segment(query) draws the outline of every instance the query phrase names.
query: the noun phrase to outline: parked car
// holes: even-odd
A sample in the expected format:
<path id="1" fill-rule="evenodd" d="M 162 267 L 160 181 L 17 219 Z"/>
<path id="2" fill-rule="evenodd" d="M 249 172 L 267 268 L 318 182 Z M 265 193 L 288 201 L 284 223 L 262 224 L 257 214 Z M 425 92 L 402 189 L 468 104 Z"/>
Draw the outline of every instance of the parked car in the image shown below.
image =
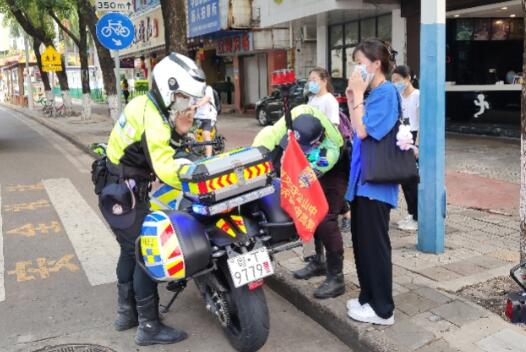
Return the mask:
<path id="1" fill-rule="evenodd" d="M 283 114 L 283 106 L 281 92 L 278 90 L 274 90 L 272 94 L 257 101 L 255 105 L 256 117 L 260 125 L 264 126 L 275 123 Z M 296 84 L 292 86 L 291 90 L 290 101 L 291 108 L 305 103 L 307 99 L 304 93 L 304 88 L 307 80 L 301 79 L 303 80 L 298 80 Z"/>
<path id="2" fill-rule="evenodd" d="M 347 102 L 346 93 L 345 93 L 348 83 L 347 79 L 341 78 L 336 78 L 332 77 L 331 80 L 334 90 L 334 95 L 339 104 L 340 111 L 344 113 L 348 116 L 349 116 L 349 112 Z"/>
<path id="3" fill-rule="evenodd" d="M 283 114 L 283 106 L 281 94 L 279 90 L 276 90 L 269 96 L 263 98 L 256 102 L 255 110 L 256 112 L 256 117 L 260 125 L 263 126 L 275 123 Z M 347 80 L 342 78 L 332 78 L 332 81 L 334 89 L 334 94 L 339 104 L 341 111 L 348 115 L 348 109 L 345 91 L 347 86 Z M 298 82 L 292 87 L 290 100 L 291 108 L 304 103 L 308 101 L 306 89 L 306 79 L 296 81 Z"/>

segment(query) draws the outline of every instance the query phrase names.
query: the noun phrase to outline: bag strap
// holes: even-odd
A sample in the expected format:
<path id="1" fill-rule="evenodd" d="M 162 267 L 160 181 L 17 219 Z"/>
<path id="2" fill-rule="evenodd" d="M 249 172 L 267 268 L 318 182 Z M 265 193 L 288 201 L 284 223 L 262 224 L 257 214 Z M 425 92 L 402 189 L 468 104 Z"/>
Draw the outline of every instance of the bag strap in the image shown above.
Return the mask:
<path id="1" fill-rule="evenodd" d="M 399 115 L 398 119 L 402 125 L 404 122 L 403 112 L 402 108 L 401 95 L 396 91 L 397 101 L 398 103 Z"/>

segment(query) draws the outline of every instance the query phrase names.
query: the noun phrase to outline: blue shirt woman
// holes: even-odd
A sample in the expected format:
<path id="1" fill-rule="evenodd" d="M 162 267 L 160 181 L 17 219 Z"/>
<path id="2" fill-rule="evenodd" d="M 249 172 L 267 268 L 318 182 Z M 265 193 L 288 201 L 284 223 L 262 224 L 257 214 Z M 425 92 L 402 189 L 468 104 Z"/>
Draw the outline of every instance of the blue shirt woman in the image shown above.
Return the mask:
<path id="1" fill-rule="evenodd" d="M 351 203 L 351 211 L 352 217 L 351 228 L 354 256 L 360 288 L 360 297 L 347 301 L 348 316 L 356 321 L 384 325 L 394 325 L 394 302 L 392 292 L 392 271 L 391 248 L 389 233 L 390 211 L 397 206 L 398 184 L 375 184 L 363 182 L 362 165 L 366 156 L 361 154 L 361 142 L 368 137 L 378 141 L 383 139 L 394 127 L 399 116 L 398 92 L 386 77 L 391 71 L 394 54 L 389 44 L 377 39 L 370 39 L 359 43 L 353 54 L 353 60 L 359 64 L 351 75 L 346 92 L 354 135 L 350 177 L 346 197 Z M 366 90 L 370 90 L 369 96 L 364 100 Z"/>
<path id="2" fill-rule="evenodd" d="M 392 83 L 387 81 L 371 91 L 365 102 L 365 113 L 363 117 L 363 121 L 368 135 L 377 140 L 381 140 L 394 126 L 399 116 L 399 112 L 397 92 Z M 356 196 L 360 196 L 384 202 L 395 208 L 397 207 L 398 194 L 399 188 L 397 184 L 380 184 L 364 183 L 361 177 L 361 146 L 362 140 L 354 133 L 351 166 L 351 170 L 346 197 L 348 201 L 352 202 Z"/>

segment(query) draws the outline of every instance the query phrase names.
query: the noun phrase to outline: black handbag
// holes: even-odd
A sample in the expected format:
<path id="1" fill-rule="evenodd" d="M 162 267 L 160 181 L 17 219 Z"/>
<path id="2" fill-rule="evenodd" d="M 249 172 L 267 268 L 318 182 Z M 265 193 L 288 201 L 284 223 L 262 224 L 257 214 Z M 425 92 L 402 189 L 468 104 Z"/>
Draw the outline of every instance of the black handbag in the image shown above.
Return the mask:
<path id="1" fill-rule="evenodd" d="M 379 142 L 370 136 L 361 141 L 361 183 L 389 183 L 404 184 L 410 182 L 418 181 L 419 177 L 418 169 L 416 159 L 413 150 L 402 151 L 396 144 L 397 140 L 396 136 L 399 128 L 403 121 L 400 98 L 397 92 L 398 103 L 400 114 L 399 118 L 392 129 Z"/>

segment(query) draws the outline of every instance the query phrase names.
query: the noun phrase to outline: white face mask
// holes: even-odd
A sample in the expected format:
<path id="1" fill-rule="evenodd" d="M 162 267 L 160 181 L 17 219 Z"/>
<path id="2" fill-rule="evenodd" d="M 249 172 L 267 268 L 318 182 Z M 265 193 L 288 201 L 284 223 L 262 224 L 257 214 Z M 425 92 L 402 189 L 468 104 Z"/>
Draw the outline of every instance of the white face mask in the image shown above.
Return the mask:
<path id="1" fill-rule="evenodd" d="M 365 64 L 355 65 L 355 70 L 359 70 L 358 71 L 361 75 L 363 80 L 371 82 L 374 79 L 375 73 L 371 73 L 367 70 L 367 66 Z"/>

